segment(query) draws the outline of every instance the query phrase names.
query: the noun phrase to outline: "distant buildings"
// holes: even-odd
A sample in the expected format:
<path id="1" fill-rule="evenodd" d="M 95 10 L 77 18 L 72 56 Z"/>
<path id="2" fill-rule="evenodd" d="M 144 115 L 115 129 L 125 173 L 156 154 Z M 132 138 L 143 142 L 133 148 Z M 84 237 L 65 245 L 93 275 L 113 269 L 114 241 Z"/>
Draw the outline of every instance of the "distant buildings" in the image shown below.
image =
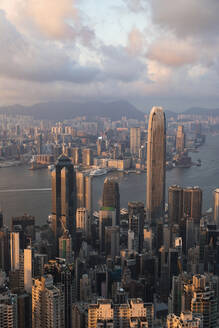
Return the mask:
<path id="1" fill-rule="evenodd" d="M 132 155 L 139 156 L 139 152 L 141 145 L 141 131 L 139 127 L 131 127 L 130 130 L 130 151 Z"/>
<path id="2" fill-rule="evenodd" d="M 178 153 L 180 153 L 184 152 L 185 144 L 185 138 L 184 127 L 181 125 L 179 125 L 177 130 L 176 141 L 176 152 Z"/>
<path id="3" fill-rule="evenodd" d="M 215 189 L 213 193 L 214 201 L 214 214 L 213 212 L 214 217 L 214 221 L 218 229 L 219 227 L 219 189 Z"/>

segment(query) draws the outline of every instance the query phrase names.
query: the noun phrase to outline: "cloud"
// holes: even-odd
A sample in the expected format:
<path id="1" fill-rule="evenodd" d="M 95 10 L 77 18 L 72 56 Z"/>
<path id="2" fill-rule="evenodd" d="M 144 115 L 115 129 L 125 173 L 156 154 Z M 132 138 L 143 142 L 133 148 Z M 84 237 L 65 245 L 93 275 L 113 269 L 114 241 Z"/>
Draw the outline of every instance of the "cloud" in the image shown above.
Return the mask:
<path id="1" fill-rule="evenodd" d="M 34 36 L 39 38 L 42 37 L 49 39 L 62 41 L 69 40 L 73 41 L 73 40 L 77 39 L 84 44 L 91 44 L 91 42 L 95 37 L 94 31 L 84 24 L 78 8 L 76 7 L 75 0 L 10 0 L 12 1 L 5 0 L 1 0 L 0 9 L 4 10 L 8 19 L 16 25 L 17 29 L 23 33 Z"/>
<path id="2" fill-rule="evenodd" d="M 130 10 L 136 13 L 141 12 L 147 7 L 147 3 L 142 0 L 124 0 L 125 4 L 127 5 Z"/>
<path id="3" fill-rule="evenodd" d="M 138 79 L 142 74 L 146 73 L 146 65 L 138 58 L 133 56 L 128 53 L 126 48 L 121 46 L 116 47 L 112 46 L 107 46 L 103 45 L 101 49 L 102 56 L 102 63 L 103 71 L 106 76 L 111 79 L 115 79 L 120 80 L 125 82 L 129 82 Z"/>
<path id="4" fill-rule="evenodd" d="M 198 55 L 197 50 L 189 41 L 179 40 L 175 38 L 170 37 L 165 39 L 158 39 L 153 42 L 149 47 L 147 55 L 148 59 L 154 60 L 162 64 L 173 67 L 179 67 L 184 65 L 189 64 L 195 63 L 198 59 Z"/>
<path id="5" fill-rule="evenodd" d="M 119 15 L 121 7 L 115 6 L 108 16 L 108 24 L 105 24 L 106 17 L 102 13 L 107 11 L 109 5 L 102 4 L 101 14 L 95 11 L 97 4 L 93 5 L 92 13 L 87 9 L 92 4 L 80 4 L 80 10 L 75 0 L 9 0 L 0 0 L 0 8 L 4 10 L 5 15 L 0 10 L 0 99 L 2 103 L 30 103 L 51 100 L 93 100 L 97 98 L 105 100 L 124 98 L 134 103 L 152 105 L 156 102 L 173 109 L 180 103 L 181 108 L 186 105 L 219 101 L 218 93 L 219 55 L 218 37 L 219 23 L 217 17 L 219 3 L 215 0 L 195 0 L 191 1 L 185 0 L 172 1 L 168 0 L 121 0 L 129 6 L 131 13 L 126 9 L 119 22 L 116 31 L 120 28 L 122 36 L 118 34 L 114 40 L 114 29 L 110 29 Z M 93 33 L 93 27 L 97 34 Z M 112 5 L 118 1 L 114 0 Z"/>
<path id="6" fill-rule="evenodd" d="M 95 79 L 98 79 L 99 69 L 91 65 L 89 66 L 83 66 L 79 64 L 80 63 L 69 56 L 63 47 L 59 47 L 54 44 L 31 40 L 19 33 L 16 29 L 6 18 L 3 12 L 0 12 L 0 29 L 2 33 L 0 35 L 0 46 L 1 50 L 0 63 L 0 76 L 4 76 L 8 78 L 12 78 L 20 80 L 37 81 L 42 83 L 58 81 L 66 81 L 74 83 L 88 83 Z"/>
<path id="7" fill-rule="evenodd" d="M 148 60 L 147 67 L 148 65 L 148 75 L 152 82 L 168 82 L 169 78 L 170 79 L 172 71 L 171 69 L 153 60 Z"/>
<path id="8" fill-rule="evenodd" d="M 141 55 L 144 50 L 145 39 L 144 38 L 142 33 L 138 29 L 134 27 L 129 33 L 128 36 L 128 43 L 127 47 L 128 51 L 131 55 Z"/>
<path id="9" fill-rule="evenodd" d="M 168 29 L 180 37 L 185 37 L 192 36 L 202 38 L 208 36 L 212 37 L 218 34 L 219 24 L 218 14 L 219 12 L 219 0 L 209 0 L 211 1 L 203 0 L 179 0 L 175 1 L 169 0 L 149 0 L 151 8 L 153 22 L 164 28 Z"/>
<path id="10" fill-rule="evenodd" d="M 40 31 L 50 37 L 57 39 L 74 37 L 75 32 L 71 26 L 68 22 L 68 20 L 72 20 L 74 22 L 77 18 L 77 10 L 73 5 L 73 1 L 71 0 L 53 1 L 55 0 L 28 0 L 25 5 L 24 10 L 28 16 L 32 19 L 35 26 L 40 29 Z"/>
<path id="11" fill-rule="evenodd" d="M 137 58 L 130 55 L 125 47 L 119 46 L 109 46 L 101 45 L 99 49 L 99 57 L 97 61 L 90 62 L 86 64 L 86 59 L 83 65 L 80 62 L 80 49 L 72 45 L 70 50 L 54 43 L 31 39 L 23 35 L 8 21 L 3 12 L 0 12 L 0 29 L 3 33 L 0 34 L 0 47 L 2 50 L 0 58 L 0 75 L 10 79 L 23 80 L 45 83 L 66 82 L 77 84 L 83 84 L 96 83 L 100 81 L 113 80 L 128 82 L 138 79 L 142 73 L 146 72 L 146 64 Z"/>

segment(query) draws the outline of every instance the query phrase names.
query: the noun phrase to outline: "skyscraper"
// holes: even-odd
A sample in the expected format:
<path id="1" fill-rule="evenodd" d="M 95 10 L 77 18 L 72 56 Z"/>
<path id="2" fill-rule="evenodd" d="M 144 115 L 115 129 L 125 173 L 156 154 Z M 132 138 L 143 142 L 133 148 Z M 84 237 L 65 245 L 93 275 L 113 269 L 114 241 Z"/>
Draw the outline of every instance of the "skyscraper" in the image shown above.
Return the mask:
<path id="1" fill-rule="evenodd" d="M 219 188 L 218 188 L 216 189 L 215 189 L 213 194 L 214 196 L 214 221 L 218 229 L 219 227 Z"/>
<path id="2" fill-rule="evenodd" d="M 20 249 L 19 234 L 18 232 L 11 232 L 10 235 L 10 244 L 11 262 L 11 271 L 19 270 L 20 253 Z"/>
<path id="3" fill-rule="evenodd" d="M 168 218 L 169 222 L 171 225 L 175 224 L 179 224 L 180 220 L 183 216 L 183 188 L 179 186 L 175 185 L 171 186 L 170 186 L 168 190 Z"/>
<path id="4" fill-rule="evenodd" d="M 111 207 L 102 207 L 99 212 L 99 237 L 100 251 L 103 252 L 105 251 L 105 227 L 110 226 L 115 226 L 116 220 L 116 213 L 115 208 Z"/>
<path id="5" fill-rule="evenodd" d="M 75 225 L 76 203 L 76 182 L 74 168 L 72 163 L 70 159 L 64 155 L 61 155 L 59 158 L 54 170 L 52 173 L 52 227 L 56 240 L 60 233 L 61 223 L 61 220 L 71 234 L 75 231 Z"/>
<path id="6" fill-rule="evenodd" d="M 130 230 L 134 232 L 134 236 L 135 242 L 137 249 L 135 250 L 141 251 L 143 246 L 144 223 L 144 204 L 141 202 L 129 202 L 128 205 L 129 226 L 129 230 Z"/>
<path id="7" fill-rule="evenodd" d="M 183 214 L 190 217 L 194 219 L 201 219 L 202 211 L 202 190 L 198 187 L 189 187 L 183 189 Z"/>
<path id="8" fill-rule="evenodd" d="M 77 208 L 86 208 L 87 211 L 90 216 L 92 213 L 92 177 L 87 175 L 83 172 L 78 171 L 77 173 L 76 171 L 76 180 L 77 200 Z"/>
<path id="9" fill-rule="evenodd" d="M 106 255 L 108 255 L 112 257 L 113 258 L 120 255 L 120 231 L 119 226 L 109 226 L 105 227 L 105 247 Z"/>
<path id="10" fill-rule="evenodd" d="M 115 180 L 108 178 L 106 178 L 104 182 L 102 198 L 102 203 L 103 207 L 110 207 L 115 208 L 116 212 L 116 225 L 119 225 L 120 219 L 120 201 L 119 184 Z"/>
<path id="11" fill-rule="evenodd" d="M 153 107 L 150 113 L 149 121 L 148 126 L 148 133 L 147 156 L 147 185 L 146 202 L 146 206 L 148 218 L 151 222 L 151 223 L 155 224 L 157 219 L 158 219 L 164 215 L 165 197 L 165 177 L 166 155 L 166 124 L 165 115 L 161 107 Z"/>
<path id="12" fill-rule="evenodd" d="M 60 289 L 53 285 L 53 279 L 51 275 L 41 277 L 41 279 L 34 279 L 32 289 L 32 328 L 49 327 L 53 327 L 55 328 L 64 327 L 64 299 L 63 294 Z"/>
<path id="13" fill-rule="evenodd" d="M 185 145 L 185 138 L 184 127 L 181 125 L 179 125 L 177 130 L 176 141 L 176 152 L 178 153 L 182 153 L 184 151 Z"/>
<path id="14" fill-rule="evenodd" d="M 9 290 L 8 292 L 2 293 L 0 295 L 0 327 L 4 327 L 11 328 L 17 327 L 18 323 L 17 312 L 17 296 L 16 294 L 12 294 Z"/>
<path id="15" fill-rule="evenodd" d="M 53 285 L 58 288 L 61 292 L 61 293 L 60 297 L 64 296 L 63 302 L 64 304 L 64 325 L 58 326 L 59 327 L 71 328 L 72 326 L 71 321 L 72 323 L 72 311 L 73 289 L 73 269 L 72 265 L 68 265 L 66 261 L 62 259 L 57 259 L 55 260 L 50 260 L 48 264 L 45 265 L 45 270 L 46 274 L 53 277 Z M 41 279 L 42 281 L 42 276 Z"/>
<path id="16" fill-rule="evenodd" d="M 65 259 L 68 264 L 73 262 L 72 245 L 72 240 L 71 236 L 68 231 L 69 230 L 65 230 L 61 237 L 59 239 L 59 257 Z"/>
<path id="17" fill-rule="evenodd" d="M 26 248 L 28 249 L 24 249 L 24 288 L 26 292 L 31 293 L 32 287 L 32 249 L 30 248 Z"/>
<path id="18" fill-rule="evenodd" d="M 130 150 L 131 154 L 136 155 L 140 154 L 139 153 L 140 148 L 141 144 L 141 139 L 140 128 L 138 127 L 134 127 L 130 128 Z"/>
<path id="19" fill-rule="evenodd" d="M 83 149 L 82 152 L 82 162 L 84 166 L 89 166 L 93 165 L 93 151 L 91 149 L 87 148 L 85 149 Z"/>

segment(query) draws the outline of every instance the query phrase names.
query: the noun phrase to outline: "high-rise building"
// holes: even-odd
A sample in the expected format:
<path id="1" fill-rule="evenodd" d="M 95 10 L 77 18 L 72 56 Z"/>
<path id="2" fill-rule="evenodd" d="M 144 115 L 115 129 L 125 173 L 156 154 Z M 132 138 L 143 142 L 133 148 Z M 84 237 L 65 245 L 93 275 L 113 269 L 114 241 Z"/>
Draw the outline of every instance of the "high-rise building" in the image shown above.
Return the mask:
<path id="1" fill-rule="evenodd" d="M 100 251 L 103 252 L 105 251 L 105 227 L 110 226 L 115 226 L 116 224 L 116 213 L 115 208 L 111 207 L 102 207 L 99 212 L 99 239 Z"/>
<path id="2" fill-rule="evenodd" d="M 23 292 L 17 294 L 17 300 L 18 318 L 18 324 L 17 328 L 31 328 L 32 326 L 32 305 L 31 307 L 32 298 L 30 294 Z"/>
<path id="3" fill-rule="evenodd" d="M 166 124 L 165 115 L 161 107 L 153 107 L 150 113 L 149 121 L 148 126 L 148 133 L 147 156 L 147 179 L 146 204 L 147 214 L 148 218 L 152 224 L 156 224 L 156 220 L 164 216 L 165 198 L 165 188 L 166 148 Z"/>
<path id="4" fill-rule="evenodd" d="M 72 163 L 68 157 L 61 155 L 59 158 L 54 170 L 52 173 L 52 227 L 56 240 L 56 246 L 57 244 L 57 239 L 60 234 L 61 228 L 61 221 L 65 226 L 67 228 L 72 235 L 75 230 L 76 201 L 76 182 L 74 168 Z"/>
<path id="5" fill-rule="evenodd" d="M 131 128 L 130 129 L 130 151 L 132 155 L 139 155 L 139 151 L 141 146 L 141 132 L 140 127 L 133 127 Z"/>
<path id="6" fill-rule="evenodd" d="M 34 277 L 40 277 L 44 275 L 44 266 L 48 261 L 48 256 L 49 255 L 45 254 L 34 253 L 34 267 L 33 274 L 34 272 Z"/>
<path id="7" fill-rule="evenodd" d="M 15 231 L 17 226 L 21 227 L 21 230 L 24 234 L 25 239 L 25 243 L 27 243 L 30 238 L 32 242 L 33 241 L 35 240 L 35 217 L 30 215 L 24 214 L 23 216 L 17 217 L 12 217 L 11 220 L 11 231 Z M 28 245 L 23 245 L 26 246 Z"/>
<path id="8" fill-rule="evenodd" d="M 197 314 L 194 314 L 188 311 L 189 312 L 182 312 L 179 317 L 174 314 L 169 314 L 167 317 L 167 328 L 185 328 L 183 327 L 192 328 L 201 328 L 203 327 L 203 323 L 202 316 Z"/>
<path id="9" fill-rule="evenodd" d="M 179 187 L 181 186 L 174 185 L 172 186 L 170 186 L 168 190 L 168 220 L 171 225 L 175 224 L 179 224 L 180 221 L 183 216 L 183 188 Z"/>
<path id="10" fill-rule="evenodd" d="M 217 328 L 217 298 L 214 289 L 207 282 L 206 276 L 198 274 L 193 276 L 192 283 L 189 280 L 187 284 L 186 282 L 184 285 L 183 304 L 182 305 L 185 310 L 189 310 L 194 314 L 202 315 L 203 319 L 203 328 Z"/>
<path id="11" fill-rule="evenodd" d="M 91 149 L 87 148 L 85 149 L 83 149 L 82 152 L 82 161 L 83 165 L 88 166 L 94 165 L 93 164 L 93 151 Z"/>
<path id="12" fill-rule="evenodd" d="M 110 256 L 113 258 L 120 255 L 120 230 L 119 226 L 111 226 L 113 227 L 107 226 L 109 227 L 105 227 L 105 247 L 106 255 Z"/>
<path id="13" fill-rule="evenodd" d="M 42 154 L 43 150 L 42 152 L 43 148 L 42 135 L 43 134 L 39 134 L 38 136 L 37 134 L 36 141 L 37 154 Z"/>
<path id="14" fill-rule="evenodd" d="M 41 277 L 41 279 L 34 279 L 32 289 L 32 327 L 37 328 L 46 327 L 44 328 L 54 327 L 55 328 L 64 327 L 64 298 L 63 294 L 59 288 L 55 287 L 53 283 L 53 279 L 51 275 Z"/>
<path id="15" fill-rule="evenodd" d="M 153 304 L 149 303 L 144 303 L 141 299 L 137 298 L 138 299 L 129 299 L 126 303 L 122 304 L 114 304 L 111 299 L 99 299 L 96 304 L 91 304 L 88 308 L 88 328 L 106 327 L 110 328 L 117 327 L 145 327 L 152 328 L 154 316 L 154 311 Z"/>
<path id="16" fill-rule="evenodd" d="M 185 145 L 185 138 L 184 127 L 181 125 L 179 125 L 177 130 L 176 141 L 176 152 L 178 153 L 182 153 L 184 151 Z"/>
<path id="17" fill-rule="evenodd" d="M 55 260 L 50 260 L 48 264 L 46 265 L 45 266 L 45 270 L 46 274 L 51 275 L 52 275 L 53 279 L 53 285 L 59 289 L 64 297 L 63 301 L 64 303 L 64 326 L 60 327 L 71 328 L 72 326 L 72 311 L 73 289 L 73 269 L 72 265 L 68 265 L 65 260 L 61 259 L 57 259 Z"/>
<path id="18" fill-rule="evenodd" d="M 66 230 L 59 239 L 59 257 L 65 259 L 67 264 L 73 263 L 72 245 L 72 238 L 68 231 L 69 230 Z"/>
<path id="19" fill-rule="evenodd" d="M 17 232 L 11 232 L 10 235 L 10 244 L 11 262 L 11 271 L 19 270 L 20 252 L 20 248 L 19 233 Z"/>
<path id="20" fill-rule="evenodd" d="M 30 248 L 26 249 L 24 249 L 24 288 L 26 292 L 31 293 L 32 287 L 32 249 Z"/>
<path id="21" fill-rule="evenodd" d="M 128 208 L 129 226 L 129 230 L 134 232 L 134 245 L 133 245 L 135 250 L 140 251 L 142 250 L 144 237 L 144 204 L 141 202 L 136 202 L 132 201 L 134 202 L 128 202 Z M 131 239 L 131 233 L 130 235 L 129 233 L 130 237 Z"/>
<path id="22" fill-rule="evenodd" d="M 118 182 L 111 178 L 106 178 L 104 181 L 103 191 L 102 198 L 102 206 L 105 207 L 111 207 L 115 208 L 116 212 L 116 225 L 119 225 L 120 223 L 120 199 L 119 186 Z"/>
<path id="23" fill-rule="evenodd" d="M 191 217 L 191 218 L 200 220 L 201 219 L 202 211 L 202 190 L 198 187 L 189 187 L 183 189 L 183 214 L 186 216 Z"/>
<path id="24" fill-rule="evenodd" d="M 3 217 L 3 213 L 1 209 L 0 212 L 0 230 L 3 226 L 4 222 Z"/>
<path id="25" fill-rule="evenodd" d="M 105 142 L 102 137 L 98 137 L 97 141 L 96 145 L 97 143 L 97 155 L 100 156 L 101 156 L 103 150 L 104 152 L 105 148 Z"/>
<path id="26" fill-rule="evenodd" d="M 216 189 L 215 189 L 213 194 L 214 198 L 214 221 L 218 229 L 219 227 L 219 188 L 218 188 Z"/>
<path id="27" fill-rule="evenodd" d="M 82 231 L 82 234 L 87 238 L 89 238 L 91 233 L 91 221 L 87 211 L 86 208 L 77 208 L 76 217 L 76 231 Z"/>
<path id="28" fill-rule="evenodd" d="M 217 319 L 217 299 L 216 299 L 214 290 L 211 289 L 206 286 L 206 278 L 205 276 L 195 275 L 197 276 L 193 276 L 193 295 L 191 303 L 191 312 L 194 313 L 201 314 L 203 317 L 203 328 L 216 328 L 217 326 L 216 317 Z"/>
<path id="29" fill-rule="evenodd" d="M 72 156 L 72 160 L 74 165 L 77 165 L 81 163 L 82 159 L 81 149 L 76 147 L 77 148 L 72 148 L 71 154 Z"/>
<path id="30" fill-rule="evenodd" d="M 3 226 L 0 230 L 0 269 L 5 272 L 9 272 L 10 268 L 10 234 L 7 227 Z"/>
<path id="31" fill-rule="evenodd" d="M 77 208 L 86 208 L 87 211 L 90 216 L 92 213 L 92 177 L 87 175 L 83 172 L 78 172 L 80 171 L 76 172 L 76 180 L 77 200 Z"/>
<path id="32" fill-rule="evenodd" d="M 17 311 L 17 295 L 15 294 L 10 293 L 10 291 L 0 294 L 0 327 L 15 328 L 17 328 L 18 324 Z"/>

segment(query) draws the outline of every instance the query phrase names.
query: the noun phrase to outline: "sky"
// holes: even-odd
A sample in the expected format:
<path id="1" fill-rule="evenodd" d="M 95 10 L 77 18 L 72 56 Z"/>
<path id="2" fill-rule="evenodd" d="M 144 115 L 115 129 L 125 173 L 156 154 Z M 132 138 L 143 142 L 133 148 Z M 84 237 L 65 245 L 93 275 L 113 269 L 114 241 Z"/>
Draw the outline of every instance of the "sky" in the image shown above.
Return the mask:
<path id="1" fill-rule="evenodd" d="M 153 105 L 162 106 L 167 110 L 181 111 L 193 106 L 212 108 L 219 108 L 219 0 L 213 0 L 61 0 L 0 0 L 0 105 L 22 104 L 27 105 L 39 102 L 68 100 L 85 102 L 94 100 L 111 101 L 125 99 L 144 111 L 148 111 Z"/>

